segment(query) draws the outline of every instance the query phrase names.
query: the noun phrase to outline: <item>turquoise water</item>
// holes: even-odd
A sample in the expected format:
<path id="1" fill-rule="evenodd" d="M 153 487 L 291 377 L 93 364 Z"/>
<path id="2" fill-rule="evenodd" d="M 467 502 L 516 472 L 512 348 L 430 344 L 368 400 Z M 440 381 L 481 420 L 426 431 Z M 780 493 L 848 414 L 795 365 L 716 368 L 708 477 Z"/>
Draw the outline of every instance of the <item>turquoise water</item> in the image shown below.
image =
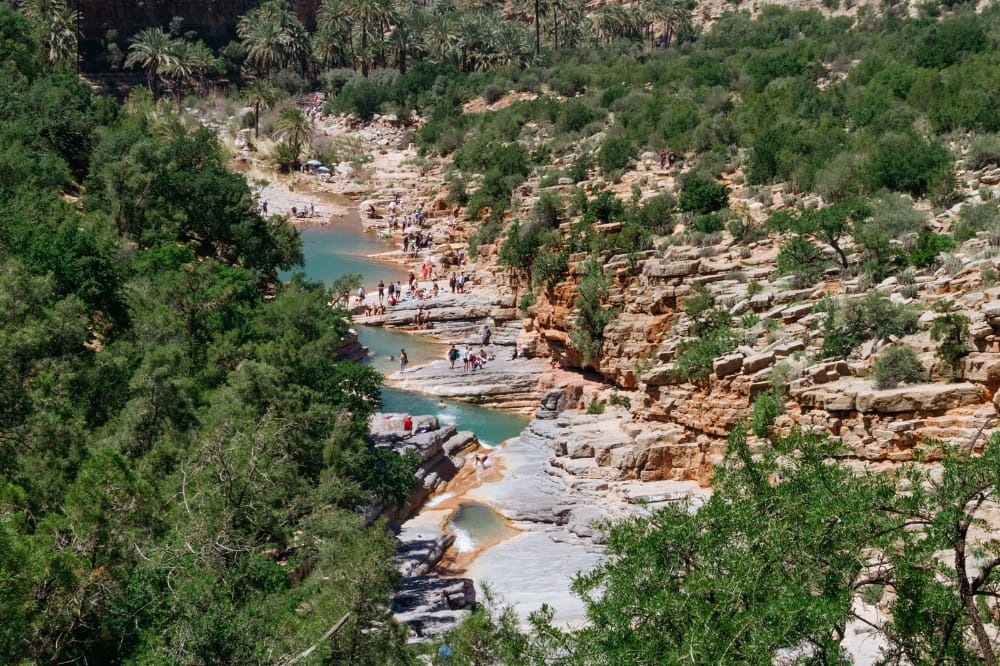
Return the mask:
<path id="1" fill-rule="evenodd" d="M 307 228 L 301 231 L 305 261 L 304 271 L 309 278 L 329 284 L 336 278 L 349 273 L 361 274 L 366 285 L 376 285 L 379 279 L 386 281 L 399 279 L 405 282 L 408 271 L 403 267 L 370 259 L 364 255 L 387 251 L 390 246 L 372 234 L 363 233 L 358 220 L 348 218 L 342 222 L 324 227 Z M 405 412 L 437 415 L 440 422 L 475 432 L 480 442 L 487 446 L 494 446 L 520 433 L 527 424 L 527 417 L 459 402 L 445 400 L 442 408 L 438 399 L 408 391 L 387 387 L 383 391 L 383 410 L 387 412 Z M 356 325 L 360 342 L 371 350 L 368 362 L 382 373 L 397 371 L 399 350 L 405 348 L 411 364 L 416 365 L 443 358 L 448 346 L 429 339 L 390 329 Z"/>
<path id="2" fill-rule="evenodd" d="M 405 284 L 409 271 L 403 266 L 368 259 L 367 255 L 390 251 L 397 247 L 379 239 L 374 233 L 365 233 L 356 219 L 347 218 L 340 222 L 321 227 L 307 228 L 301 231 L 305 264 L 305 271 L 310 278 L 323 281 L 327 286 L 336 278 L 346 274 L 362 274 L 366 287 L 370 292 L 380 279 L 386 282 L 400 280 Z"/>
<path id="3" fill-rule="evenodd" d="M 518 436 L 530 420 L 527 416 L 512 414 L 465 403 L 439 399 L 434 397 L 390 387 L 385 387 L 382 394 L 384 412 L 408 412 L 418 414 L 432 414 L 438 417 L 439 423 L 446 424 L 454 424 L 458 430 L 469 430 L 475 433 L 479 441 L 485 446 L 493 447 L 512 437 Z M 438 402 L 444 402 L 445 406 L 441 407 Z"/>
<path id="4" fill-rule="evenodd" d="M 463 502 L 451 518 L 448 527 L 455 536 L 455 548 L 461 552 L 470 552 L 483 543 L 494 542 L 513 536 L 517 531 L 508 525 L 505 520 L 488 506 L 474 502 Z"/>

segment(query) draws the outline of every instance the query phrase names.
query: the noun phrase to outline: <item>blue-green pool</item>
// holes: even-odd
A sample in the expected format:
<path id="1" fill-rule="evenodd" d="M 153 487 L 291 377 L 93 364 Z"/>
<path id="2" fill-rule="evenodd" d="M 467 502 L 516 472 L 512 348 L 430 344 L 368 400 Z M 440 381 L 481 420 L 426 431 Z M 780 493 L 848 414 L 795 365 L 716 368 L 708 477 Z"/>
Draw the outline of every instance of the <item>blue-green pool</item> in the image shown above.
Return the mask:
<path id="1" fill-rule="evenodd" d="M 364 255 L 387 251 L 390 247 L 374 235 L 363 233 L 359 220 L 349 218 L 338 223 L 322 227 L 308 228 L 301 231 L 305 261 L 304 271 L 309 278 L 328 284 L 340 276 L 350 273 L 361 274 L 366 285 L 373 286 L 380 280 L 406 280 L 407 271 L 404 267 L 373 260 Z M 494 446 L 519 434 L 527 424 L 529 417 L 444 399 L 444 408 L 436 398 L 387 386 L 383 391 L 383 411 L 436 415 L 443 424 L 455 424 L 459 430 L 472 430 L 483 445 Z M 399 349 L 405 348 L 411 364 L 416 365 L 444 357 L 448 345 L 395 330 L 358 325 L 359 340 L 371 350 L 368 362 L 383 373 L 398 370 L 398 360 L 388 361 L 388 355 L 398 359 Z"/>

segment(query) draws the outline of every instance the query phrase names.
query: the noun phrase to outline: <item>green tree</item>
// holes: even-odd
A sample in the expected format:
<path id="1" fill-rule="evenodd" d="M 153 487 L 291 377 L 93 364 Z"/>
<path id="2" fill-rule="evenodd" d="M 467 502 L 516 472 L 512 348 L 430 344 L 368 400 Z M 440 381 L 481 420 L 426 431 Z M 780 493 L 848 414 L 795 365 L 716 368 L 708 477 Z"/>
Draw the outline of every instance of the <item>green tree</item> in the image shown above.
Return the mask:
<path id="1" fill-rule="evenodd" d="M 242 92 L 243 97 L 249 101 L 254 107 L 254 134 L 255 138 L 259 138 L 259 123 L 261 110 L 270 108 L 273 104 L 277 102 L 281 93 L 264 79 L 258 78 L 247 85 Z"/>
<path id="2" fill-rule="evenodd" d="M 630 518 L 612 527 L 608 539 L 609 558 L 592 572 L 581 575 L 573 586 L 586 602 L 589 625 L 577 633 L 576 654 L 617 663 L 710 663 L 771 664 L 781 651 L 804 650 L 814 663 L 841 663 L 840 639 L 850 618 L 854 584 L 866 563 L 865 546 L 871 535 L 886 524 L 874 509 L 893 495 L 889 480 L 868 476 L 857 477 L 846 468 L 826 463 L 839 445 L 823 437 L 796 432 L 752 456 L 741 427 L 728 438 L 728 464 L 717 471 L 712 496 L 695 512 L 687 502 L 657 511 L 651 516 Z"/>
<path id="3" fill-rule="evenodd" d="M 155 100 L 159 96 L 161 72 L 170 68 L 174 61 L 176 48 L 174 40 L 169 33 L 165 32 L 160 28 L 148 28 L 141 31 L 130 39 L 129 53 L 125 61 L 125 66 L 130 68 L 139 65 L 146 70 L 147 84 Z"/>
<path id="4" fill-rule="evenodd" d="M 611 283 L 605 275 L 601 264 L 592 258 L 585 262 L 580 271 L 581 277 L 574 306 L 577 311 L 570 337 L 574 349 L 581 354 L 584 367 L 593 363 L 599 358 L 605 328 L 613 319 L 613 313 L 604 303 Z"/>
<path id="5" fill-rule="evenodd" d="M 961 359 L 969 353 L 968 343 L 969 333 L 969 318 L 962 313 L 953 311 L 955 304 L 946 299 L 934 302 L 933 309 L 937 314 L 930 331 L 931 339 L 938 343 L 935 355 L 942 361 L 949 366 L 953 377 L 957 377 L 960 370 Z"/>

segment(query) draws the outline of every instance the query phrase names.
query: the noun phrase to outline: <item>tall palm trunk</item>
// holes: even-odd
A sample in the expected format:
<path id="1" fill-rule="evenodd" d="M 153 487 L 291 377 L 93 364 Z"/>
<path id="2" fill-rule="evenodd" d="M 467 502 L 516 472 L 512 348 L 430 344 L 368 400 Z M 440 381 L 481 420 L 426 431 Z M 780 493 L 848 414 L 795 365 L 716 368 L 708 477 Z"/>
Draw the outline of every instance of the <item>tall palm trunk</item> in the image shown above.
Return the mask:
<path id="1" fill-rule="evenodd" d="M 539 0 L 534 0 L 535 40 L 535 57 L 538 58 L 540 54 L 540 34 L 539 11 Z"/>

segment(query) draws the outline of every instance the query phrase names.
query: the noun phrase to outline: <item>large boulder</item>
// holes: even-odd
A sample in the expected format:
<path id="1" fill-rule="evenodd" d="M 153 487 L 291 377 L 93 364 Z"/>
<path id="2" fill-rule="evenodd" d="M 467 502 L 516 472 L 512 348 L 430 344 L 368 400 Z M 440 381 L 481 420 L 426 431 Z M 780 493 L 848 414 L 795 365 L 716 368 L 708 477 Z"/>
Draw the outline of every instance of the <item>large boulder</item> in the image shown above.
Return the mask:
<path id="1" fill-rule="evenodd" d="M 1000 382 L 1000 354 L 992 353 L 972 353 L 961 360 L 961 375 L 964 379 L 977 382 L 990 383 Z"/>
<path id="2" fill-rule="evenodd" d="M 982 402 L 983 392 L 980 386 L 968 383 L 956 384 L 924 384 L 884 390 L 860 391 L 855 400 L 857 411 L 865 413 L 937 412 Z"/>

